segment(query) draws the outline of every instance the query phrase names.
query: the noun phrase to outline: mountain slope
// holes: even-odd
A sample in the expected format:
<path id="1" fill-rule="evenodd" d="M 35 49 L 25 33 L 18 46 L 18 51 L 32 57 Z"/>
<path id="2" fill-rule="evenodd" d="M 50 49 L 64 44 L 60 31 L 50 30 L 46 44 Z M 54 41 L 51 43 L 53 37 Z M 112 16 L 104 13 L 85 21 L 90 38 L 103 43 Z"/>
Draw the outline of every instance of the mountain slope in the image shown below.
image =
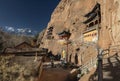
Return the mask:
<path id="1" fill-rule="evenodd" d="M 7 47 L 13 47 L 19 44 L 20 43 L 25 41 L 31 43 L 32 37 L 22 36 L 15 35 L 6 33 L 7 32 L 3 32 L 1 29 L 0 31 L 0 43 L 2 43 L 2 47 L 3 49 Z"/>

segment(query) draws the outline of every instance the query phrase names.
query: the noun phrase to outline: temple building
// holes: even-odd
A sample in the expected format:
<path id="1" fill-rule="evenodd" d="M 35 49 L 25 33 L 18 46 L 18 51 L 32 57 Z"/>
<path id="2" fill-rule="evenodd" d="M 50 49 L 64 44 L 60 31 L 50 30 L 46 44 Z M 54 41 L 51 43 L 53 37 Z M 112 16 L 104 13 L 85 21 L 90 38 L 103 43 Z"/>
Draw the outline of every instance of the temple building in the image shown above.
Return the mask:
<path id="1" fill-rule="evenodd" d="M 98 2 L 91 11 L 84 16 L 84 17 L 88 18 L 83 22 L 86 26 L 86 30 L 83 32 L 84 38 L 84 42 L 97 42 L 98 40 L 99 33 L 99 29 L 101 25 L 100 26 L 101 22 L 101 18 L 100 5 Z"/>

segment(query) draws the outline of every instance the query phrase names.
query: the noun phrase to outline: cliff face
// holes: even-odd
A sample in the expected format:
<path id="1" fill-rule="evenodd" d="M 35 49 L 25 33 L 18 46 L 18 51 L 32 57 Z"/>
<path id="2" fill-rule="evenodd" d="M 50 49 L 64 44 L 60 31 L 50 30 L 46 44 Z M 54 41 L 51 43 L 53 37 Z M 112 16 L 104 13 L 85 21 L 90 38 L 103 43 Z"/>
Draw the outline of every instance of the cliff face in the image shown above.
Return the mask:
<path id="1" fill-rule="evenodd" d="M 119 29 L 120 23 L 120 16 L 117 14 L 120 14 L 119 8 L 120 10 L 120 4 L 119 6 L 120 2 L 119 0 L 110 0 L 112 1 L 108 0 L 103 0 L 102 5 L 101 9 L 102 7 L 102 24 L 101 35 L 103 42 L 102 43 L 104 47 L 105 45 L 108 46 L 107 44 L 114 45 L 119 45 L 120 43 L 119 39 L 120 41 L 120 33 L 119 35 L 120 27 Z"/>
<path id="2" fill-rule="evenodd" d="M 43 44 L 40 46 L 47 48 L 53 52 L 53 54 L 61 53 L 61 52 L 64 48 L 65 50 L 67 49 L 66 45 L 64 45 L 60 44 L 60 39 L 59 41 L 58 33 L 62 32 L 64 30 L 69 30 L 71 34 L 70 38 L 69 39 L 71 43 L 71 44 L 68 45 L 68 54 L 73 54 L 78 53 L 80 56 L 81 50 L 86 52 L 86 50 L 82 50 L 81 46 L 83 42 L 83 31 L 86 30 L 86 25 L 82 23 L 82 22 L 86 20 L 85 16 L 84 18 L 84 15 L 92 10 L 96 3 L 98 3 L 100 4 L 101 14 L 101 22 L 99 32 L 99 46 L 104 49 L 108 48 L 112 45 L 119 45 L 120 41 L 120 35 L 119 33 L 120 29 L 119 24 L 120 26 L 120 15 L 119 17 L 120 12 L 119 10 L 120 8 L 119 3 L 120 5 L 120 1 L 118 0 L 61 0 L 59 4 L 56 8 L 51 16 L 51 18 L 50 22 L 49 22 L 43 38 L 42 40 Z M 93 44 L 93 49 L 90 49 L 90 50 L 94 50 L 90 52 L 95 52 L 96 50 L 96 48 Z M 80 51 L 77 51 L 75 50 L 79 48 L 80 48 Z M 49 28 L 52 28 L 52 30 L 50 32 L 49 30 Z M 86 48 L 88 47 L 84 47 L 82 48 Z M 93 57 L 95 55 L 94 53 Z M 75 55 L 72 56 L 75 57 Z M 49 31 L 50 33 L 48 33 Z M 89 48 L 88 50 L 89 52 Z M 80 58 L 79 56 L 78 58 Z"/>
<path id="3" fill-rule="evenodd" d="M 39 34 L 37 38 L 37 44 L 41 44 L 42 43 L 41 40 L 42 40 L 46 29 L 42 30 Z"/>
<path id="4" fill-rule="evenodd" d="M 56 55 L 57 51 L 61 51 L 61 47 L 63 47 L 63 45 L 61 45 L 57 42 L 59 41 L 58 34 L 56 33 L 59 33 L 63 31 L 64 30 L 69 30 L 71 34 L 71 36 L 69 40 L 74 41 L 78 41 L 75 43 L 81 42 L 79 41 L 83 39 L 81 39 L 82 32 L 85 28 L 85 25 L 82 23 L 85 19 L 84 15 L 87 13 L 88 13 L 88 11 L 92 9 L 92 8 L 95 4 L 95 1 L 93 0 L 89 0 L 89 4 L 88 5 L 88 0 L 61 0 L 61 1 L 54 11 L 52 15 L 51 14 L 51 19 L 49 23 L 48 24 L 47 29 L 44 36 L 43 41 L 44 42 L 43 46 L 48 48 L 53 51 L 54 55 L 55 53 Z M 53 27 L 52 36 L 55 38 L 48 40 L 47 38 L 46 40 L 47 32 L 49 27 Z M 57 49 L 57 50 L 55 49 L 56 47 Z M 75 49 L 77 48 L 76 46 Z"/>

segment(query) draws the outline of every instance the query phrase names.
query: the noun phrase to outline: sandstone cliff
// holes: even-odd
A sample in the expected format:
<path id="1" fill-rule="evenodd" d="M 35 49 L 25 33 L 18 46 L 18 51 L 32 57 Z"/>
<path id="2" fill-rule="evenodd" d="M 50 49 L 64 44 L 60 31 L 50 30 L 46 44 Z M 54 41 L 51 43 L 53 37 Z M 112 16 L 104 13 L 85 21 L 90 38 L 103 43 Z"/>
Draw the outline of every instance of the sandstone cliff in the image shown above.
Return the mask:
<path id="1" fill-rule="evenodd" d="M 64 48 L 65 50 L 67 49 L 66 45 L 61 45 L 59 42 L 59 40 L 58 33 L 63 31 L 64 30 L 69 30 L 71 34 L 70 38 L 69 39 L 71 42 L 72 43 L 68 45 L 68 53 L 73 55 L 74 58 L 76 56 L 73 54 L 77 53 L 80 55 L 81 55 L 81 50 L 86 52 L 87 51 L 88 51 L 87 53 L 91 52 L 95 53 L 96 51 L 96 46 L 94 45 L 82 45 L 83 44 L 83 31 L 87 30 L 86 29 L 86 25 L 82 23 L 87 19 L 84 16 L 85 14 L 90 12 L 92 10 L 96 3 L 98 3 L 100 4 L 101 14 L 101 22 L 99 32 L 99 47 L 101 47 L 103 49 L 107 49 L 111 47 L 112 46 L 119 45 L 120 43 L 120 37 L 119 30 L 120 30 L 119 26 L 120 20 L 120 15 L 119 17 L 120 12 L 119 10 L 120 8 L 119 3 L 120 5 L 120 1 L 118 0 L 82 0 L 61 0 L 57 7 L 55 9 L 51 16 L 51 18 L 50 22 L 49 22 L 46 30 L 42 40 L 42 45 L 40 45 L 40 47 L 44 47 L 49 49 L 49 50 L 53 52 L 53 54 L 61 53 L 61 52 Z M 50 34 L 48 34 L 49 30 L 49 28 L 53 28 L 52 29 L 50 32 Z M 89 46 L 93 46 L 95 48 L 91 49 L 90 49 Z M 80 49 L 80 51 L 76 51 L 79 47 Z M 88 50 L 83 50 L 83 49 L 88 48 Z M 92 55 L 93 56 L 96 54 Z M 77 57 L 80 58 L 82 57 Z"/>
<path id="2" fill-rule="evenodd" d="M 62 32 L 64 30 L 70 30 L 71 34 L 72 32 L 70 39 L 72 41 L 76 41 L 76 43 L 81 42 L 79 41 L 83 39 L 81 39 L 82 32 L 85 28 L 85 26 L 82 22 L 85 20 L 84 15 L 86 12 L 87 14 L 89 10 L 93 8 L 92 7 L 95 5 L 95 1 L 91 0 L 89 4 L 87 4 L 88 2 L 88 0 L 61 0 L 61 1 L 54 11 L 52 15 L 51 14 L 51 19 L 49 23 L 48 24 L 47 29 L 44 36 L 43 41 L 44 42 L 43 46 L 48 48 L 53 51 L 54 55 L 55 54 L 59 51 L 62 46 L 58 44 L 59 39 L 58 38 L 58 34 L 56 33 Z M 53 27 L 52 35 L 54 38 L 50 40 L 46 38 L 48 29 L 49 27 Z M 54 49 L 57 48 L 58 48 L 58 50 Z M 76 46 L 75 49 L 77 48 Z"/>
<path id="3" fill-rule="evenodd" d="M 37 38 L 37 44 L 42 44 L 42 41 L 40 40 L 42 40 L 45 33 L 45 30 L 47 29 L 43 29 L 39 34 Z"/>

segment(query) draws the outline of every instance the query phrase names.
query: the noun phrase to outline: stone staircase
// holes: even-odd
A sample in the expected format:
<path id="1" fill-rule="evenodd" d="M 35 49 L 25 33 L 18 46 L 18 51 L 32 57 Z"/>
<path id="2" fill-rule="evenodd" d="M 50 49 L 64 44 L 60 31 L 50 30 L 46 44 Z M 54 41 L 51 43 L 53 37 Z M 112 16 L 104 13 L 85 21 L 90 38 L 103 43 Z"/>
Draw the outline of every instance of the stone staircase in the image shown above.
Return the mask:
<path id="1" fill-rule="evenodd" d="M 116 54 L 108 58 L 104 59 L 103 60 L 103 81 L 120 81 L 120 57 Z"/>
<path id="2" fill-rule="evenodd" d="M 103 60 L 102 65 L 103 79 L 102 81 L 120 81 L 120 59 L 119 50 L 118 49 L 120 48 L 116 47 L 111 47 L 110 50 L 105 50 L 103 53 Z M 98 81 L 98 69 L 97 69 L 93 71 L 91 71 L 87 74 L 82 77 L 81 78 L 79 81 Z M 110 52 L 111 50 L 113 54 L 109 54 Z"/>

